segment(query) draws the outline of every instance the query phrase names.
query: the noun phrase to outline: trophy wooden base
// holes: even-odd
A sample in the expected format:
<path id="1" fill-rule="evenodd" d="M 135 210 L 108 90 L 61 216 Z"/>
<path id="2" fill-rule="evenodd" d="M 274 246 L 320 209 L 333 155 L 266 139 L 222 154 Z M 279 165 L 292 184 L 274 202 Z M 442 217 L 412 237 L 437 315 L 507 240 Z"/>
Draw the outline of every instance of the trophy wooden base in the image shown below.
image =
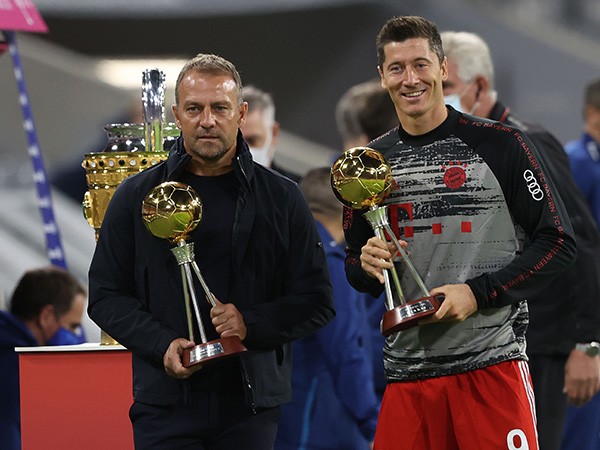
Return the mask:
<path id="1" fill-rule="evenodd" d="M 428 316 L 433 314 L 439 309 L 441 300 L 443 300 L 443 295 L 436 296 L 430 296 L 419 299 L 397 307 L 384 313 L 383 318 L 382 333 L 385 337 L 398 332 L 418 325 L 418 321 Z"/>
<path id="2" fill-rule="evenodd" d="M 184 350 L 183 357 L 183 365 L 187 368 L 196 364 L 205 364 L 211 362 L 216 361 L 242 353 L 247 351 L 247 349 L 243 344 L 239 337 L 235 336 L 230 336 L 198 345 L 192 348 L 193 349 Z"/>

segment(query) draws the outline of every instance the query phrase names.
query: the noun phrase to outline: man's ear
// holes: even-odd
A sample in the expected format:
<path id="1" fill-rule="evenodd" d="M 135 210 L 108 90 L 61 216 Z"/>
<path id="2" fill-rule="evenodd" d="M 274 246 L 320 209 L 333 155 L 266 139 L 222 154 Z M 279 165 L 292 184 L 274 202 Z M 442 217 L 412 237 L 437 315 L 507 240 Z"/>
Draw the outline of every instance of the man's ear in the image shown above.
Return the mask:
<path id="1" fill-rule="evenodd" d="M 279 123 L 275 121 L 273 124 L 272 131 L 272 137 L 271 146 L 273 147 L 276 145 L 280 129 L 280 125 Z"/>
<path id="2" fill-rule="evenodd" d="M 179 119 L 177 105 L 173 104 L 175 105 L 172 105 L 172 111 L 174 115 L 176 125 L 178 129 L 181 129 L 181 123 Z"/>
<path id="3" fill-rule="evenodd" d="M 490 85 L 489 81 L 485 76 L 481 75 L 477 75 L 475 78 L 475 83 L 477 87 L 477 91 L 478 91 L 480 95 L 483 94 L 488 94 L 489 92 Z"/>
<path id="4" fill-rule="evenodd" d="M 45 331 L 48 327 L 53 328 L 58 321 L 57 316 L 56 318 L 55 310 L 53 305 L 48 304 L 42 307 L 38 316 L 40 325 Z"/>
<path id="5" fill-rule="evenodd" d="M 383 72 L 381 66 L 378 65 L 377 68 L 378 72 L 380 76 L 380 79 L 381 85 L 383 89 L 387 89 L 387 86 L 385 82 Z"/>

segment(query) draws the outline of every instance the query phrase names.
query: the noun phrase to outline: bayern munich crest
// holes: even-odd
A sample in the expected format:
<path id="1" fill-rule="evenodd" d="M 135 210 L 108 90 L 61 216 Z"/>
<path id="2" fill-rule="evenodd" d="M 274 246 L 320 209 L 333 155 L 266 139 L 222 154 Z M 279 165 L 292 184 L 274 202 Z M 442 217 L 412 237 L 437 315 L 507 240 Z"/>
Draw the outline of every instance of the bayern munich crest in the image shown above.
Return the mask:
<path id="1" fill-rule="evenodd" d="M 466 174 L 465 170 L 468 164 L 457 161 L 455 162 L 451 161 L 441 167 L 444 172 L 444 181 L 445 185 L 451 189 L 457 189 L 463 186 L 466 180 Z"/>

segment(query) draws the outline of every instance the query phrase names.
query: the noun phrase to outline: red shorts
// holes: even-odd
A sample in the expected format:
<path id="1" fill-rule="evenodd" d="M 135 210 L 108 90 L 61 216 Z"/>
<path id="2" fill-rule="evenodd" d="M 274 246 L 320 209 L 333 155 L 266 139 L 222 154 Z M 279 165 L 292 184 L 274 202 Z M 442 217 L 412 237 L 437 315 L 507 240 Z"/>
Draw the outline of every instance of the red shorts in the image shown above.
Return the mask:
<path id="1" fill-rule="evenodd" d="M 374 450 L 488 450 L 494 449 L 521 450 L 538 450 L 534 396 L 527 362 L 521 361 L 508 361 L 485 368 L 461 374 L 417 381 L 393 383 L 388 385 L 381 406 L 374 444 Z"/>

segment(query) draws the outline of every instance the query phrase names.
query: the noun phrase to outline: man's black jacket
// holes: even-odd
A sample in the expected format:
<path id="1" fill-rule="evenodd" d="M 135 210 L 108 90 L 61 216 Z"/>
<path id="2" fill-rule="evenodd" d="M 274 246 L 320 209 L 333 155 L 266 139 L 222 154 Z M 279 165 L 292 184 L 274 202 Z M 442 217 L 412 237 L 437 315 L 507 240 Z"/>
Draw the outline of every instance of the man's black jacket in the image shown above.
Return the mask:
<path id="1" fill-rule="evenodd" d="M 229 299 L 219 299 L 225 303 L 234 303 L 243 316 L 248 332 L 244 343 L 249 350 L 240 357 L 248 404 L 253 407 L 272 407 L 291 400 L 291 342 L 321 328 L 334 317 L 332 290 L 324 251 L 311 213 L 298 186 L 288 179 L 253 162 L 246 144 L 238 132 L 237 153 L 233 162 L 235 175 L 241 186 L 236 208 L 232 242 L 232 282 Z M 142 201 L 151 189 L 165 181 L 178 179 L 190 157 L 185 151 L 181 136 L 170 152 L 168 160 L 131 177 L 121 183 L 111 200 L 104 219 L 89 273 L 89 315 L 103 330 L 132 351 L 134 396 L 137 401 L 154 404 L 169 404 L 186 400 L 190 382 L 171 378 L 163 368 L 163 356 L 173 339 L 188 336 L 180 268 L 170 250 L 175 244 L 153 236 L 146 230 L 141 217 Z M 196 259 L 210 257 L 203 254 L 200 241 L 196 245 Z"/>
<path id="2" fill-rule="evenodd" d="M 529 299 L 530 321 L 527 333 L 528 354 L 559 354 L 568 355 L 577 342 L 600 341 L 600 236 L 586 201 L 572 178 L 568 158 L 560 142 L 539 124 L 523 121 L 511 114 L 509 109 L 497 102 L 490 113 L 490 119 L 500 121 L 519 128 L 527 134 L 539 151 L 568 213 L 575 235 L 577 247 L 577 260 L 571 267 L 540 292 Z"/>

